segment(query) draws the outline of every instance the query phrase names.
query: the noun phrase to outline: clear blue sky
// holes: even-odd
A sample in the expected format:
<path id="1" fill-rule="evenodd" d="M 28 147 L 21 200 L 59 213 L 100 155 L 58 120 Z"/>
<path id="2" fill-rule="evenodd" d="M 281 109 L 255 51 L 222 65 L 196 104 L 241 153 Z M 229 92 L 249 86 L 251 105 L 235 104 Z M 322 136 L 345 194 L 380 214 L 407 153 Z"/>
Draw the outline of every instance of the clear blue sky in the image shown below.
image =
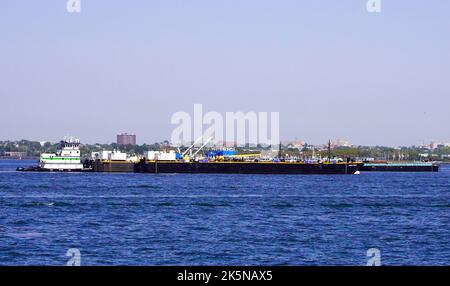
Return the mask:
<path id="1" fill-rule="evenodd" d="M 323 143 L 329 138 L 344 137 L 356 144 L 411 145 L 429 139 L 450 140 L 450 0 L 382 0 L 382 13 L 370 15 L 366 10 L 366 0 L 324 1 L 276 0 L 180 0 L 142 1 L 82 0 L 81 14 L 68 14 L 65 8 L 66 0 L 7 0 L 0 4 L 0 95 L 1 99 L 0 126 L 0 140 L 15 139 L 57 140 L 67 134 L 75 135 L 85 142 L 113 142 L 117 132 L 136 132 L 140 143 L 169 139 L 173 128 L 169 121 L 172 113 L 182 110 L 193 113 L 193 103 L 203 103 L 205 111 L 280 111 L 281 139 L 303 139 L 313 143 Z"/>

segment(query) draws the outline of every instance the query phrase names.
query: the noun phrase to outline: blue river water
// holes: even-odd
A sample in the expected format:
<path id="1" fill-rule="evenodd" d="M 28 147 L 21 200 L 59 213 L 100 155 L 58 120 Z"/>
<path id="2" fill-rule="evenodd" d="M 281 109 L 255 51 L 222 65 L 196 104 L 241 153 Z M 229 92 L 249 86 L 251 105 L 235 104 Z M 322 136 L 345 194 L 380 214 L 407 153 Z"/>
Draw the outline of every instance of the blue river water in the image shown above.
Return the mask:
<path id="1" fill-rule="evenodd" d="M 0 265 L 65 265 L 69 258 L 65 255 L 69 248 L 79 248 L 81 265 L 366 265 L 368 258 L 366 254 L 369 248 L 379 248 L 382 265 L 450 265 L 450 166 L 443 166 L 439 173 L 363 173 L 359 175 L 270 175 L 172 174 L 44 173 L 23 173 L 14 171 L 16 167 L 34 165 L 32 161 L 0 161 Z"/>

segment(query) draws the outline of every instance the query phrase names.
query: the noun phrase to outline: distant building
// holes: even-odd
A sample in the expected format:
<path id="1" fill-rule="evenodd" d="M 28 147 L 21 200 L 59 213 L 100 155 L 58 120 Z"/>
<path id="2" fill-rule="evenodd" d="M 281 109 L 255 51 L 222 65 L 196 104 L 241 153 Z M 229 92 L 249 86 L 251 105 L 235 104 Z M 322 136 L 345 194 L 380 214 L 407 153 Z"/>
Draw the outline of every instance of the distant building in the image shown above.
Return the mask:
<path id="1" fill-rule="evenodd" d="M 352 145 L 348 140 L 344 139 L 337 139 L 332 141 L 331 142 L 331 146 L 332 148 L 341 147 L 351 147 Z"/>
<path id="2" fill-rule="evenodd" d="M 432 141 L 428 143 L 423 143 L 418 147 L 427 150 L 433 150 L 442 148 L 446 147 L 450 147 L 450 143 L 446 142 L 438 141 Z"/>
<path id="3" fill-rule="evenodd" d="M 450 144 L 449 143 L 441 142 L 432 142 L 430 146 L 433 150 L 436 149 L 444 148 L 445 147 L 449 147 Z"/>
<path id="4" fill-rule="evenodd" d="M 20 158 L 28 156 L 26 152 L 4 152 L 5 156 L 9 157 Z"/>
<path id="5" fill-rule="evenodd" d="M 301 140 L 298 140 L 294 141 L 283 141 L 282 144 L 288 148 L 302 149 L 307 145 L 305 141 Z"/>
<path id="6" fill-rule="evenodd" d="M 127 145 L 131 144 L 132 145 L 136 145 L 136 135 L 134 134 L 122 133 L 117 135 L 117 144 L 120 145 Z"/>

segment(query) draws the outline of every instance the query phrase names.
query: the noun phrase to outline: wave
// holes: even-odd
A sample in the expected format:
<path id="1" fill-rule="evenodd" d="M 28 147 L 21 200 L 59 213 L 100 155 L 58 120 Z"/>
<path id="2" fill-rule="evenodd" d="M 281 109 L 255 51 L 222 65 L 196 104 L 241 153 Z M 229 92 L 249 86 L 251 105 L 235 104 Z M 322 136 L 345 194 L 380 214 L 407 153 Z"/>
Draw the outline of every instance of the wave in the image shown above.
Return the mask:
<path id="1" fill-rule="evenodd" d="M 71 206 L 72 204 L 64 202 L 28 202 L 30 203 L 25 203 L 20 205 L 20 207 L 25 207 L 23 208 L 32 207 L 56 207 L 67 206 Z"/>
<path id="2" fill-rule="evenodd" d="M 276 208 L 280 208 L 280 209 L 296 207 L 297 206 L 288 202 L 277 202 L 279 203 L 275 203 L 271 205 L 271 207 Z"/>
<path id="3" fill-rule="evenodd" d="M 230 207 L 231 205 L 227 203 L 219 203 L 221 202 L 216 203 L 200 202 L 191 203 L 191 205 L 195 206 L 204 207 Z"/>
<path id="4" fill-rule="evenodd" d="M 177 206 L 177 204 L 169 202 L 163 202 L 155 204 L 156 206 L 163 207 L 170 207 Z"/>
<path id="5" fill-rule="evenodd" d="M 353 206 L 352 204 L 344 203 L 339 203 L 337 204 L 322 204 L 320 205 L 324 207 L 337 208 L 349 208 Z"/>

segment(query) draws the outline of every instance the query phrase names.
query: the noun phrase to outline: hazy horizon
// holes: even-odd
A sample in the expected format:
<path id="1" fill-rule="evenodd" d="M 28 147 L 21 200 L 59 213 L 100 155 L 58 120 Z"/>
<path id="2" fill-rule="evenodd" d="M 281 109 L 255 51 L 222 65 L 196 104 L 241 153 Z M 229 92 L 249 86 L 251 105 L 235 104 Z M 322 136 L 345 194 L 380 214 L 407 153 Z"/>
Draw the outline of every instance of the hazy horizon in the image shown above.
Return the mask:
<path id="1" fill-rule="evenodd" d="M 3 2 L 0 11 L 0 69 L 2 110 L 0 114 L 0 140 L 18 140 L 57 141 L 68 135 L 76 136 L 86 143 L 115 143 L 116 133 L 135 132 L 139 144 L 168 140 L 175 126 L 170 124 L 172 114 L 181 110 L 193 114 L 193 104 L 202 103 L 205 111 L 230 112 L 280 112 L 280 140 L 303 140 L 316 144 L 323 144 L 329 139 L 345 138 L 355 145 L 409 146 L 432 140 L 450 142 L 450 79 L 450 2 L 437 0 L 427 1 L 412 0 L 392 1 L 382 0 L 382 13 L 367 13 L 365 0 L 341 1 L 256 0 L 238 1 L 175 0 L 171 1 L 98 1 L 81 0 L 81 13 L 68 14 L 65 0 L 51 1 L 47 0 L 33 1 L 16 0 Z"/>

